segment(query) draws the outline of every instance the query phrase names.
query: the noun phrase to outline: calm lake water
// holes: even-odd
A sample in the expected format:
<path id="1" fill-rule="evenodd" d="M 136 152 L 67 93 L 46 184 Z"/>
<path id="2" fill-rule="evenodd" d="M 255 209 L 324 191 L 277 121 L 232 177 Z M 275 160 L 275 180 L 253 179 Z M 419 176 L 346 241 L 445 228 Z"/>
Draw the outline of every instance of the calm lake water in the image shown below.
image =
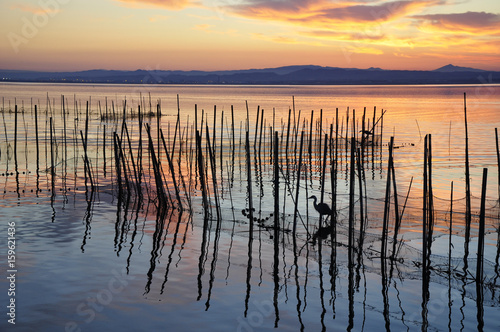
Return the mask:
<path id="1" fill-rule="evenodd" d="M 499 330 L 500 294 L 498 257 L 499 187 L 495 130 L 500 124 L 500 85 L 443 86 L 208 86 L 0 84 L 1 109 L 0 148 L 0 248 L 3 253 L 0 299 L 4 309 L 0 330 L 11 328 L 8 304 L 15 298 L 15 329 L 22 331 L 97 331 L 110 330 L 209 331 L 322 330 L 385 331 Z M 318 215 L 308 197 L 321 195 L 321 140 L 336 124 L 338 114 L 340 148 L 336 183 L 337 241 L 333 245 L 330 237 L 313 245 L 310 236 L 318 230 Z M 355 264 L 349 264 L 348 234 L 350 175 L 349 149 L 342 143 L 353 134 L 360 140 L 364 113 L 367 128 L 374 126 L 382 145 L 366 149 L 361 197 L 357 181 L 354 202 L 356 238 Z M 388 162 L 388 141 L 394 136 L 394 166 L 402 224 L 398 234 L 398 260 L 380 259 Z M 424 138 L 429 133 L 432 138 L 432 180 L 435 214 L 429 285 L 422 279 L 422 213 Z M 175 199 L 174 185 L 179 185 L 185 210 L 159 208 L 146 128 L 140 128 L 136 110 L 155 113 L 160 102 L 162 117 L 147 117 L 144 122 L 151 126 L 152 143 L 162 163 L 165 183 Z M 195 159 L 193 123 L 196 119 L 213 138 L 215 169 L 207 169 L 211 215 L 205 215 Z M 114 131 L 131 154 L 124 157 L 129 171 L 143 166 L 142 199 L 136 194 L 120 196 L 114 142 Z M 465 143 L 464 92 L 466 98 L 471 185 L 472 224 L 469 256 L 464 260 L 465 216 Z M 274 192 L 271 141 L 273 127 L 280 136 L 280 229 L 278 242 L 273 232 Z M 488 169 L 486 204 L 483 286 L 476 287 L 479 211 L 484 167 Z M 312 157 L 305 147 L 303 171 L 299 183 L 297 236 L 292 237 L 300 131 L 311 133 Z M 248 113 L 253 201 L 257 221 L 250 222 L 246 212 L 249 202 L 244 133 Z M 332 162 L 326 163 L 325 200 L 331 207 L 334 193 L 330 173 Z M 90 171 L 98 189 L 92 194 L 88 188 L 84 144 L 85 131 Z M 171 151 L 175 183 L 157 129 L 162 128 L 168 148 L 176 144 Z M 363 249 L 359 250 L 361 207 L 365 208 L 366 219 Z M 394 237 L 394 191 L 391 193 L 389 237 Z M 15 263 L 7 255 L 10 236 L 15 239 Z M 130 144 L 121 124 L 125 107 Z M 6 279 L 15 273 L 15 284 Z M 454 246 L 449 258 L 449 240 Z M 87 101 L 90 114 L 86 123 Z M 450 236 L 450 217 L 454 222 Z M 289 135 L 289 150 L 284 150 Z M 15 294 L 8 294 L 14 284 Z"/>

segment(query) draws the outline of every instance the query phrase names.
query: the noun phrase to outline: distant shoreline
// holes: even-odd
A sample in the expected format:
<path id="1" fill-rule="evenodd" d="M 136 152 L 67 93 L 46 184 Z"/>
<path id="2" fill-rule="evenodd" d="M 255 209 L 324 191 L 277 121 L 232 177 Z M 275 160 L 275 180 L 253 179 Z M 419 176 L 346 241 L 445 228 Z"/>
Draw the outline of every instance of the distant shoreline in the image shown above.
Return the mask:
<path id="1" fill-rule="evenodd" d="M 0 82 L 48 83 L 105 84 L 180 85 L 432 85 L 467 84 L 500 84 L 500 71 L 489 71 L 448 65 L 431 71 L 399 70 L 386 70 L 378 68 L 363 69 L 311 66 L 291 66 L 274 68 L 220 71 L 200 71 L 140 70 L 130 71 L 108 70 L 93 70 L 74 72 L 46 72 L 11 70 L 0 70 Z"/>
<path id="2" fill-rule="evenodd" d="M 0 84 L 42 84 L 65 85 L 87 85 L 110 86 L 159 86 L 157 87 L 166 86 L 218 86 L 222 87 L 239 86 L 259 87 L 272 86 L 323 86 L 402 86 L 453 86 L 495 86 L 500 85 L 500 81 L 496 81 L 493 83 L 482 83 L 478 82 L 474 83 L 470 82 L 460 83 L 343 83 L 345 84 L 339 83 L 334 84 L 332 83 L 286 83 L 268 83 L 264 84 L 256 83 L 144 83 L 96 82 L 79 82 L 57 81 L 30 81 L 0 80 Z"/>

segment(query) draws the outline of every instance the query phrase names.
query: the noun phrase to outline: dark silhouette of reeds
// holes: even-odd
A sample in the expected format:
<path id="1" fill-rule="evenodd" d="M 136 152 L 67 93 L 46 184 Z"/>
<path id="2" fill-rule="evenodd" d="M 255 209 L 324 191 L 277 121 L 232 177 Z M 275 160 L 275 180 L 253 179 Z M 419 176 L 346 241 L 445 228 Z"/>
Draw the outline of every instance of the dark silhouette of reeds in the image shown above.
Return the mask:
<path id="1" fill-rule="evenodd" d="M 450 218 L 449 225 L 450 223 L 449 230 L 449 241 L 448 245 L 449 250 L 448 255 L 448 272 L 451 276 L 451 259 L 452 245 L 453 247 L 452 240 L 453 220 L 453 204 L 454 184 L 452 180 L 451 184 L 450 195 Z"/>
<path id="2" fill-rule="evenodd" d="M 249 133 L 247 129 L 245 136 L 245 152 L 246 160 L 247 182 L 247 193 L 249 209 L 249 237 L 253 239 L 253 232 L 254 210 L 253 201 L 252 178 L 252 171 L 250 151 Z"/>
<path id="3" fill-rule="evenodd" d="M 292 232 L 294 244 L 296 241 L 297 219 L 298 209 L 298 202 L 299 198 L 300 182 L 301 176 L 302 162 L 302 158 L 304 135 L 304 131 L 302 131 L 301 134 L 299 153 L 299 158 L 297 168 L 297 182 L 296 186 L 295 203 L 294 213 L 293 226 L 293 232 Z"/>
<path id="4" fill-rule="evenodd" d="M 432 191 L 432 156 L 431 135 L 426 135 L 425 139 L 424 150 L 423 196 L 423 214 L 422 223 L 423 227 L 422 256 L 422 308 L 423 328 L 427 329 L 428 324 L 427 317 L 427 305 L 429 300 L 430 266 L 431 262 L 430 260 L 432 240 L 434 217 Z"/>
<path id="5" fill-rule="evenodd" d="M 496 152 L 497 161 L 498 183 L 498 194 L 499 204 L 500 202 L 500 148 L 499 143 L 498 128 L 495 128 L 495 134 Z M 499 214 L 499 218 L 500 220 L 500 216 Z"/>
<path id="6" fill-rule="evenodd" d="M 467 269 L 467 260 L 469 253 L 470 230 L 471 226 L 471 202 L 470 179 L 469 156 L 469 144 L 468 129 L 467 116 L 466 97 L 466 93 L 464 93 L 464 112 L 465 134 L 465 193 L 466 197 L 465 224 L 465 253 L 464 262 Z"/>
<path id="7" fill-rule="evenodd" d="M 480 203 L 479 226 L 478 240 L 477 259 L 476 282 L 480 284 L 483 282 L 483 277 L 484 255 L 484 247 L 485 225 L 485 211 L 486 195 L 487 183 L 488 169 L 484 167 L 483 171 L 482 186 L 481 203 Z"/>
<path id="8" fill-rule="evenodd" d="M 199 176 L 202 194 L 203 202 L 203 206 L 205 214 L 205 219 L 207 218 L 209 214 L 208 212 L 209 208 L 207 194 L 207 190 L 205 180 L 204 159 L 203 157 L 201 143 L 201 138 L 200 133 L 197 129 L 196 132 L 196 141 L 197 159 Z"/>
<path id="9" fill-rule="evenodd" d="M 484 252 L 485 220 L 485 209 L 486 195 L 487 183 L 488 169 L 484 167 L 483 171 L 482 184 L 482 190 L 480 207 L 478 240 L 477 255 L 476 280 L 476 296 L 478 328 L 479 332 L 483 330 L 484 322 L 483 315 L 484 317 L 484 309 L 483 305 L 484 297 L 483 285 L 484 273 Z"/>
<path id="10" fill-rule="evenodd" d="M 394 137 L 391 137 L 389 145 L 388 167 L 387 174 L 386 188 L 384 206 L 384 211 L 382 231 L 381 255 L 382 259 L 385 259 L 387 252 L 387 246 L 388 228 L 390 207 L 391 189 L 392 176 L 393 162 L 393 155 Z"/>
<path id="11" fill-rule="evenodd" d="M 156 153 L 155 153 L 153 140 L 151 134 L 151 130 L 149 124 L 146 124 L 146 130 L 148 135 L 149 143 L 149 152 L 151 156 L 151 162 L 153 167 L 156 186 L 157 197 L 159 201 L 158 204 L 160 206 L 165 206 L 167 203 L 167 199 L 165 191 L 163 186 L 163 182 L 160 169 L 160 166 L 156 157 Z M 116 133 L 114 137 L 117 137 Z M 117 170 L 119 169 L 117 165 Z M 116 151 L 115 154 L 116 156 Z"/>
<path id="12" fill-rule="evenodd" d="M 14 113 L 15 118 L 14 123 L 14 158 L 16 169 L 16 174 L 18 170 L 17 167 L 18 163 L 17 154 L 17 145 L 18 127 L 18 107 L 16 103 Z"/>
<path id="13" fill-rule="evenodd" d="M 500 148 L 499 144 L 498 131 L 496 127 L 495 129 L 496 149 L 497 159 L 497 163 L 498 191 L 498 203 L 500 206 Z M 500 254 L 500 225 L 498 225 L 497 232 L 498 233 L 497 240 L 497 251 L 495 261 L 495 268 L 497 276 L 496 276 L 495 280 L 496 282 L 496 278 L 500 276 L 499 262 Z M 500 221 L 500 210 L 498 213 L 498 218 Z"/>
<path id="14" fill-rule="evenodd" d="M 213 183 L 213 187 L 216 209 L 217 218 L 218 222 L 221 218 L 221 215 L 219 199 L 218 194 L 218 189 L 216 173 L 216 165 L 215 163 L 216 161 L 214 153 L 212 150 L 212 146 L 210 142 L 210 138 L 208 129 L 207 125 L 206 132 L 207 147 L 208 149 L 211 168 L 211 176 Z M 251 182 L 249 185 L 250 195 L 251 193 Z M 215 124 L 214 122 L 214 126 L 215 128 Z"/>
<path id="15" fill-rule="evenodd" d="M 354 224 L 355 220 L 354 213 L 354 207 L 355 201 L 354 202 L 355 187 L 355 170 L 356 142 L 355 137 L 351 137 L 351 150 L 350 165 L 350 169 L 349 184 L 350 182 L 349 191 L 349 209 L 348 232 L 348 265 L 351 270 L 353 263 L 354 237 Z"/>
<path id="16" fill-rule="evenodd" d="M 153 116 L 148 119 L 141 101 L 136 112 L 125 102 L 117 117 L 113 108 L 97 109 L 102 122 L 98 128 L 93 128 L 92 118 L 96 113 L 89 101 L 84 114 L 75 102 L 74 114 L 80 116 L 71 134 L 72 124 L 66 129 L 66 103 L 62 97 L 63 128 L 50 109 L 46 112 L 46 152 L 50 153 L 45 162 L 49 163 L 47 179 L 52 184 L 51 193 L 55 195 L 55 185 L 61 183 L 65 190 L 66 171 L 58 172 L 69 160 L 66 148 L 78 155 L 81 165 L 75 157 L 75 188 L 82 174 L 89 183 L 83 248 L 90 235 L 90 225 L 93 201 L 100 190 L 112 191 L 118 201 L 115 241 L 117 253 L 125 247 L 129 226 L 134 238 L 138 231 L 136 221 L 142 204 L 151 204 L 158 212 L 147 287 L 149 291 L 164 239 L 173 239 L 161 291 L 165 291 L 174 251 L 179 241 L 182 214 L 175 214 L 178 210 L 190 212 L 189 218 L 196 218 L 196 195 L 201 195 L 203 207 L 203 234 L 198 276 L 199 300 L 202 295 L 202 278 L 211 256 L 208 296 L 206 303 L 208 309 L 216 289 L 215 276 L 221 231 L 232 229 L 231 240 L 242 220 L 235 215 L 238 205 L 245 204 L 249 228 L 241 232 L 248 235 L 247 287 L 245 301 L 245 315 L 249 312 L 252 283 L 251 276 L 257 267 L 262 270 L 261 249 L 267 233 L 272 244 L 273 266 L 271 272 L 274 284 L 275 326 L 279 321 L 278 294 L 286 291 L 287 246 L 293 245 L 295 279 L 299 280 L 297 267 L 300 255 L 308 255 L 310 249 L 318 254 L 320 271 L 321 323 L 326 324 L 326 305 L 323 281 L 323 268 L 329 268 L 332 294 L 331 303 L 335 306 L 337 266 L 341 267 L 347 251 L 349 275 L 349 328 L 354 329 L 354 294 L 360 287 L 362 260 L 379 249 L 370 243 L 369 222 L 373 217 L 367 182 L 371 151 L 372 178 L 375 179 L 375 154 L 380 151 L 380 165 L 387 155 L 388 165 L 380 168 L 380 174 L 387 174 L 382 230 L 380 271 L 382 275 L 383 317 L 389 328 L 393 314 L 388 308 L 393 267 L 404 263 L 398 256 L 404 244 L 401 238 L 403 218 L 410 194 L 413 178 L 410 183 L 404 204 L 400 205 L 396 176 L 394 136 L 390 139 L 388 154 L 380 149 L 384 112 L 377 118 L 375 107 L 372 120 L 364 108 L 362 116 L 348 109 L 344 119 L 340 119 L 336 109 L 335 117 L 328 119 L 321 110 L 315 119 L 312 111 L 310 120 L 299 111 L 297 118 L 294 106 L 283 119 L 275 121 L 259 107 L 251 127 L 248 113 L 244 127 L 240 125 L 240 141 L 238 146 L 233 106 L 230 119 L 214 107 L 214 121 L 206 121 L 212 116 L 202 111 L 200 120 L 196 106 L 194 122 L 183 122 L 177 96 L 177 117 L 172 131 L 159 121 L 162 114 L 160 101 Z M 427 306 L 429 299 L 429 282 L 431 274 L 437 267 L 430 263 L 434 222 L 432 170 L 432 142 L 430 134 L 425 138 L 422 208 L 422 265 L 414 264 L 422 269 L 422 327 L 428 327 Z M 310 247 L 309 222 L 302 219 L 301 208 L 305 205 L 302 190 L 314 191 L 321 203 L 331 200 L 331 213 L 320 215 L 318 227 L 324 234 L 317 247 Z M 488 265 L 484 263 L 484 242 L 486 211 L 484 181 L 480 217 L 476 274 L 479 301 L 488 281 L 484 277 Z M 449 232 L 448 279 L 456 278 L 451 258 L 454 211 L 452 181 Z M 296 281 L 299 322 L 307 301 L 306 288 Z M 34 104 L 37 174 L 40 162 L 39 131 L 40 112 Z M 246 201 L 235 199 L 233 182 L 238 165 L 243 191 L 239 194 L 246 194 Z M 259 247 L 253 247 L 255 225 L 259 225 L 258 232 Z M 344 180 L 347 194 L 343 200 L 338 177 Z M 64 154 L 58 154 L 61 129 L 63 133 Z M 16 128 L 14 132 L 15 151 L 23 152 L 17 143 L 19 134 Z M 354 254 L 358 254 L 357 277 L 354 281 Z M 329 249 L 330 253 L 329 267 L 322 259 Z M 255 250 L 258 250 L 260 267 L 253 261 Z M 495 131 L 499 169 L 500 161 L 497 130 Z M 142 139 L 148 139 L 148 147 L 142 150 Z M 291 241 L 286 235 L 292 222 Z M 216 208 L 217 227 L 212 228 Z M 391 271 L 387 273 L 388 257 L 391 261 Z M 130 214 L 135 212 L 135 222 L 131 223 Z M 331 242 L 321 241 L 330 234 Z M 464 280 L 473 274 L 466 270 Z M 372 236 L 377 245 L 381 237 Z M 347 247 L 341 240 L 347 235 Z M 481 316 L 478 300 L 478 323 Z M 175 223 L 171 229 L 164 223 Z M 500 240 L 497 252 L 497 262 L 500 251 Z M 250 139 L 250 126 L 252 131 L 253 143 Z M 127 266 L 132 252 L 130 248 Z"/>
<path id="17" fill-rule="evenodd" d="M 183 210 L 182 199 L 181 199 L 179 190 L 176 179 L 175 172 L 172 160 L 168 151 L 167 145 L 166 145 L 163 133 L 163 132 L 160 128 L 160 133 L 165 153 L 168 163 L 171 174 L 172 181 L 174 186 L 175 194 L 177 199 L 178 207 L 181 211 Z M 175 140 L 174 143 L 175 145 Z"/>

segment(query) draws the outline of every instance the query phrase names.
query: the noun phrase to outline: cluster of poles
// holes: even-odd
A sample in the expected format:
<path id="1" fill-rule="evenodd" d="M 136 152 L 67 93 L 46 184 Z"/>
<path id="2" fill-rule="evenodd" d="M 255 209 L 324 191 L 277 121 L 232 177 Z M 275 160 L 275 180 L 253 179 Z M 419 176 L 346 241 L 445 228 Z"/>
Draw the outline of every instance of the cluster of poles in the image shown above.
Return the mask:
<path id="1" fill-rule="evenodd" d="M 384 111 L 368 115 L 366 107 L 358 119 L 355 109 L 340 118 L 338 108 L 330 124 L 321 111 L 316 119 L 313 111 L 308 119 L 293 107 L 289 109 L 288 118 L 277 121 L 273 110 L 271 123 L 259 107 L 252 133 L 248 105 L 246 109 L 246 120 L 236 127 L 233 106 L 228 119 L 222 110 L 219 119 L 214 106 L 212 122 L 204 110 L 199 111 L 195 105 L 194 121 L 182 121 L 178 96 L 175 126 L 162 127 L 163 114 L 160 100 L 153 111 L 151 99 L 141 98 L 136 110 L 128 108 L 125 100 L 122 113 L 115 109 L 115 105 L 98 105 L 100 124 L 98 128 L 88 128 L 94 113 L 88 101 L 85 110 L 75 99 L 72 117 L 65 96 L 61 98 L 62 124 L 57 128 L 53 109 L 46 109 L 45 138 L 40 135 L 40 111 L 34 106 L 36 170 L 36 194 L 40 192 L 40 175 L 45 174 L 49 179 L 53 200 L 59 183 L 64 194 L 71 190 L 70 181 L 71 175 L 67 168 L 73 151 L 74 192 L 82 181 L 89 204 L 99 192 L 110 191 L 122 202 L 133 198 L 153 202 L 160 211 L 178 210 L 191 212 L 202 206 L 204 237 L 212 220 L 217 220 L 217 230 L 224 218 L 223 202 L 229 200 L 232 219 L 236 222 L 236 208 L 241 202 L 234 203 L 235 176 L 240 175 L 240 183 L 246 183 L 244 215 L 248 220 L 249 247 L 251 252 L 255 226 L 271 231 L 274 248 L 274 268 L 278 269 L 280 245 L 285 241 L 285 234 L 291 234 L 294 247 L 301 236 L 321 248 L 323 240 L 330 237 L 332 266 L 335 266 L 338 240 L 339 208 L 337 191 L 339 174 L 345 169 L 348 186 L 348 230 L 347 243 L 349 271 L 353 269 L 357 252 L 358 262 L 362 259 L 368 214 L 365 168 L 371 163 L 374 167 L 379 154 L 381 165 Z M 398 253 L 403 242 L 398 238 L 413 179 L 410 183 L 404 204 L 399 203 L 394 162 L 394 137 L 388 143 L 388 158 L 382 228 L 379 254 L 382 262 L 382 274 L 386 274 L 386 261 L 391 262 L 391 276 L 393 265 L 399 261 Z M 433 267 L 431 263 L 431 246 L 433 241 L 434 213 L 432 178 L 432 135 L 426 135 L 424 145 L 422 227 L 422 290 L 424 313 L 429 299 L 429 281 Z M 483 288 L 485 205 L 488 168 L 483 173 L 475 280 L 480 298 Z M 309 217 L 304 220 L 300 207 L 300 191 L 305 189 L 307 198 L 313 193 L 313 177 L 320 183 L 314 193 L 318 194 L 320 204 L 327 204 L 327 195 L 332 199 L 328 215 L 320 211 L 318 223 L 309 226 Z M 464 274 L 467 275 L 472 215 L 467 124 L 467 111 L 465 106 L 466 154 L 465 174 L 466 190 Z M 13 150 L 0 151 L 0 158 L 14 156 L 17 191 L 20 195 L 18 149 L 20 114 L 25 127 L 24 114 L 15 104 Z M 450 258 L 453 221 L 453 185 L 452 181 L 450 217 Z M 273 207 L 262 200 L 269 185 L 272 189 Z M 498 166 L 500 171 L 499 135 L 495 129 Z M 394 215 L 394 230 L 389 230 L 391 207 Z M 28 174 L 28 138 L 26 129 L 26 169 Z M 286 204 L 292 200 L 294 213 L 289 213 Z M 45 146 L 45 169 L 41 163 L 43 146 Z M 83 162 L 83 180 L 78 163 L 80 158 Z M 277 269 L 274 274 L 276 286 L 279 282 Z M 9 141 L 4 117 L 5 139 Z M 451 262 L 447 273 L 452 277 Z"/>

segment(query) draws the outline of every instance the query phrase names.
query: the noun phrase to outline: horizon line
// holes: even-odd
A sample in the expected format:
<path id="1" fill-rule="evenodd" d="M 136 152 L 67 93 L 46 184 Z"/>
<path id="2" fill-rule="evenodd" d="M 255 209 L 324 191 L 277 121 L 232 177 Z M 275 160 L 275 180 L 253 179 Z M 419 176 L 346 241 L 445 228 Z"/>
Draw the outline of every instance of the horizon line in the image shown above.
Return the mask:
<path id="1" fill-rule="evenodd" d="M 481 70 L 487 72 L 496 72 L 500 71 L 500 68 L 492 70 L 474 67 L 466 67 L 448 64 L 432 69 L 387 69 L 373 66 L 365 68 L 351 67 L 344 67 L 326 66 L 311 64 L 306 64 L 302 65 L 299 64 L 295 65 L 287 65 L 272 67 L 259 67 L 261 68 L 254 67 L 235 69 L 213 69 L 209 70 L 197 69 L 149 69 L 145 68 L 127 69 L 110 69 L 102 68 L 63 70 L 56 70 L 58 71 L 50 70 L 28 69 L 8 69 L 0 68 L 0 71 L 34 72 L 47 73 L 61 73 L 78 72 L 101 71 L 133 72 L 135 71 L 160 72 L 176 71 L 183 72 L 226 72 L 239 71 L 260 70 L 299 67 L 307 67 L 330 68 L 335 69 L 368 70 L 372 69 L 376 70 L 393 71 L 433 71 L 450 66 L 460 68 L 465 68 L 475 70 Z"/>

